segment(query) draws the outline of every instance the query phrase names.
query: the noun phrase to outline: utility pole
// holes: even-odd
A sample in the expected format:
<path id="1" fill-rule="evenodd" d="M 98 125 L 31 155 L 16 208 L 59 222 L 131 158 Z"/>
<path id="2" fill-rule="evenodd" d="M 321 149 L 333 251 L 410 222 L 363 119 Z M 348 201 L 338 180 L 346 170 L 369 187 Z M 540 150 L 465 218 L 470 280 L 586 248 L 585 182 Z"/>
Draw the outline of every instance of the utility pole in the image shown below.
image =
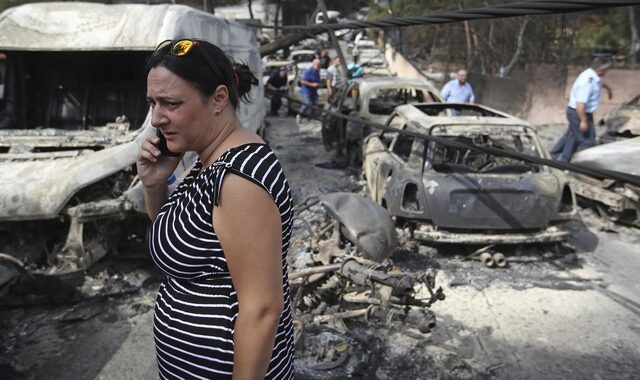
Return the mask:
<path id="1" fill-rule="evenodd" d="M 337 39 L 334 31 L 329 30 L 327 32 L 329 35 L 338 55 L 340 59 L 343 70 L 343 79 L 348 80 L 348 71 L 346 61 Z M 323 0 L 317 0 L 318 6 L 323 14 L 324 23 L 329 24 L 329 19 L 326 6 Z"/>

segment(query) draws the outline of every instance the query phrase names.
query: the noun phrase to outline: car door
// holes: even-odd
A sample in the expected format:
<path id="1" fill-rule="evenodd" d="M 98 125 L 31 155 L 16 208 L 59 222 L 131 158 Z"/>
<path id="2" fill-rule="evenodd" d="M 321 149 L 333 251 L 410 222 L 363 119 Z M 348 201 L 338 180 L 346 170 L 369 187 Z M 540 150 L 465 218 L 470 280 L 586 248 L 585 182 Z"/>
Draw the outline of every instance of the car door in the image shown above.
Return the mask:
<path id="1" fill-rule="evenodd" d="M 424 162 L 425 142 L 421 139 L 416 139 L 411 136 L 402 135 L 397 138 L 392 148 L 392 153 L 398 162 L 397 166 L 387 181 L 386 186 L 386 194 L 393 194 L 393 198 L 387 197 L 388 208 L 392 215 L 399 216 L 406 219 L 420 219 L 425 213 L 426 204 L 423 181 L 422 180 Z"/>
<path id="2" fill-rule="evenodd" d="M 386 131 L 380 135 L 379 140 L 384 149 L 379 155 L 372 160 L 374 178 L 371 179 L 375 193 L 375 199 L 379 204 L 384 204 L 383 200 L 386 189 L 386 185 L 389 179 L 400 164 L 397 157 L 392 151 L 394 146 L 400 135 L 398 132 Z M 388 125 L 402 130 L 405 120 L 401 115 L 395 115 L 389 120 Z"/>
<path id="3" fill-rule="evenodd" d="M 374 132 L 365 138 L 364 143 L 363 171 L 371 197 L 374 201 L 379 202 L 379 193 L 378 180 L 380 173 L 380 169 L 384 162 L 390 159 L 388 150 L 397 133 L 386 131 L 381 132 Z M 388 120 L 387 125 L 396 128 L 400 128 L 404 122 L 402 117 L 394 113 Z"/>
<path id="4" fill-rule="evenodd" d="M 388 159 L 380 166 L 379 175 L 377 179 L 378 183 L 380 202 L 395 215 L 399 211 L 401 200 L 401 185 L 403 175 L 406 171 L 405 167 L 411 155 L 411 148 L 416 138 L 399 132 L 394 138 L 389 147 L 388 152 Z M 402 130 L 406 130 L 406 126 L 403 126 Z"/>

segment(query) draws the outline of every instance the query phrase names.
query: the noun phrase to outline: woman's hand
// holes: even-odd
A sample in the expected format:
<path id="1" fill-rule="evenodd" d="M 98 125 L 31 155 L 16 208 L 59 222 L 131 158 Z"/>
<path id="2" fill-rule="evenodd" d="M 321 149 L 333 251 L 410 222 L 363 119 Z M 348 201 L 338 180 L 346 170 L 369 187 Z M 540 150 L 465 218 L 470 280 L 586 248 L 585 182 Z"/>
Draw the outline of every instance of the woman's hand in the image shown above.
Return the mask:
<path id="1" fill-rule="evenodd" d="M 165 185 L 167 180 L 176 169 L 183 155 L 177 157 L 161 156 L 160 149 L 156 146 L 160 143 L 160 138 L 152 135 L 147 137 L 143 143 L 136 162 L 138 175 L 145 187 L 150 188 Z"/>
<path id="2" fill-rule="evenodd" d="M 177 157 L 161 156 L 160 149 L 156 146 L 160 142 L 160 138 L 156 136 L 147 136 L 143 143 L 136 163 L 138 175 L 144 185 L 145 203 L 147 213 L 151 220 L 156 218 L 162 205 L 168 196 L 169 190 L 167 184 L 167 180 L 177 167 L 183 155 Z"/>

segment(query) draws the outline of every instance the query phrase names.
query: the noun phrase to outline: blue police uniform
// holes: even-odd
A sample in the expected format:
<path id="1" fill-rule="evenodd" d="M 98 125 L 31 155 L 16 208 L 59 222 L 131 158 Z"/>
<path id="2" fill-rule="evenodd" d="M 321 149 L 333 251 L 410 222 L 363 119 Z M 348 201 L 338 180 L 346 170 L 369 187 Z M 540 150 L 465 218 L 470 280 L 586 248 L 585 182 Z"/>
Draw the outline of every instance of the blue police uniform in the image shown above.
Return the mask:
<path id="1" fill-rule="evenodd" d="M 558 159 L 565 161 L 569 161 L 575 152 L 595 145 L 595 127 L 593 119 L 593 112 L 597 109 L 600 99 L 601 83 L 601 79 L 594 69 L 590 68 L 585 70 L 576 78 L 571 89 L 566 115 L 569 123 L 568 129 L 562 137 L 553 146 L 550 152 L 552 159 L 559 155 Z M 576 110 L 578 102 L 585 104 L 585 111 L 587 116 L 588 126 L 587 133 L 579 130 L 580 120 Z"/>

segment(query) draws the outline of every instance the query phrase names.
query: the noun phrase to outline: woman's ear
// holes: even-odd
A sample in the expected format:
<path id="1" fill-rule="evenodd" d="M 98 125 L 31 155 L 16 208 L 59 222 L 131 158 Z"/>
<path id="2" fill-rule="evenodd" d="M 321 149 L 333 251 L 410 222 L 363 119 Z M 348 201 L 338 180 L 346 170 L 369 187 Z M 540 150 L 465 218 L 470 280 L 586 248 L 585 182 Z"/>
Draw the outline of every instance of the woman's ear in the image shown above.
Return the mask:
<path id="1" fill-rule="evenodd" d="M 225 108 L 229 101 L 229 92 L 227 86 L 223 85 L 219 85 L 214 92 L 210 97 L 211 104 L 217 115 Z"/>

